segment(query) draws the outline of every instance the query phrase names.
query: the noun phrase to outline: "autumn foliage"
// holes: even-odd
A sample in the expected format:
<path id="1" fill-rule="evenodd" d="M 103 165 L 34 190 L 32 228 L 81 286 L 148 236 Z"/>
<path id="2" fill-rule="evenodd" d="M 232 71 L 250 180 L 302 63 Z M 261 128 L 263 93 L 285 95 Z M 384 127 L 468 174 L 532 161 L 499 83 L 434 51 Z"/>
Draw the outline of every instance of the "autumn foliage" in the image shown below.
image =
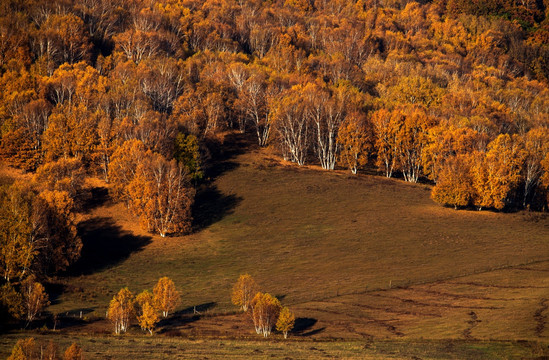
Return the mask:
<path id="1" fill-rule="evenodd" d="M 254 297 L 258 291 L 258 286 L 253 278 L 248 274 L 244 274 L 239 276 L 239 278 L 233 287 L 232 292 L 231 299 L 233 304 L 240 307 L 245 313 L 251 305 L 252 301 Z"/>
<path id="2" fill-rule="evenodd" d="M 276 323 L 276 330 L 282 332 L 284 336 L 285 340 L 286 339 L 289 332 L 294 328 L 295 322 L 295 316 L 290 310 L 288 307 L 283 307 L 280 311 L 278 319 Z"/>
<path id="3" fill-rule="evenodd" d="M 34 281 L 32 277 L 29 277 L 23 282 L 22 287 L 24 302 L 24 307 L 26 311 L 26 317 L 27 323 L 31 322 L 39 315 L 42 310 L 49 305 L 49 301 L 48 296 L 42 284 Z"/>
<path id="4" fill-rule="evenodd" d="M 256 333 L 268 337 L 275 326 L 278 331 L 282 332 L 286 339 L 289 332 L 293 329 L 295 322 L 295 316 L 287 307 L 283 307 L 277 298 L 269 294 L 258 291 L 258 286 L 252 277 L 248 274 L 242 274 L 233 287 L 231 298 L 233 304 L 239 306 L 243 311 L 248 313 L 252 319 Z"/>
<path id="5" fill-rule="evenodd" d="M 174 311 L 181 301 L 181 297 L 180 293 L 176 288 L 174 282 L 170 278 L 166 277 L 161 277 L 158 281 L 153 290 L 153 302 L 155 307 L 161 312 L 163 317 L 166 318 L 169 314 L 169 313 Z"/>
<path id="6" fill-rule="evenodd" d="M 114 296 L 110 303 L 107 313 L 107 318 L 113 323 L 115 334 L 119 334 L 124 333 L 128 330 L 135 311 L 134 302 L 134 296 L 128 288 L 123 288 Z"/>
<path id="7" fill-rule="evenodd" d="M 505 207 L 541 209 L 547 206 L 544 159 L 547 153 L 547 137 L 543 135 L 549 124 L 547 5 L 542 1 L 388 1 L 283 1 L 263 2 L 131 1 L 67 2 L 57 0 L 38 5 L 33 1 L 3 2 L 0 6 L 0 88 L 0 157 L 8 164 L 36 173 L 35 180 L 51 191 L 66 191 L 78 206 L 84 178 L 95 175 L 107 181 L 113 198 L 125 202 L 147 230 L 164 236 L 190 231 L 194 187 L 205 177 L 209 150 L 217 151 L 219 135 L 229 129 L 254 135 L 260 147 L 272 147 L 285 159 L 299 165 L 316 164 L 327 170 L 347 167 L 353 174 L 374 166 L 387 177 L 398 176 L 411 183 L 426 178 L 439 187 L 433 191 L 433 198 L 451 206 L 501 209 Z M 463 190 L 447 184 L 459 178 L 471 179 L 473 189 Z M 510 152 L 505 164 L 498 164 L 493 154 L 500 151 Z M 501 141 L 500 136 L 510 136 L 515 147 Z M 501 176 L 510 178 L 496 183 Z"/>
<path id="8" fill-rule="evenodd" d="M 44 359 L 53 360 L 61 358 L 65 360 L 80 360 L 84 359 L 84 353 L 81 347 L 76 343 L 71 344 L 65 351 L 62 357 L 59 355 L 57 344 L 51 340 L 46 344 L 39 343 L 32 337 L 30 338 L 20 339 L 14 346 L 11 355 L 7 358 L 10 360 L 25 360 Z"/>
<path id="9" fill-rule="evenodd" d="M 184 233 L 190 231 L 191 221 L 191 206 L 193 201 L 194 191 L 191 186 L 185 165 L 177 164 L 176 160 L 168 160 L 161 155 L 151 151 L 146 151 L 143 143 L 138 140 L 128 140 L 112 155 L 109 173 L 110 180 L 113 184 L 113 194 L 119 199 L 125 202 L 132 211 L 139 216 L 142 226 L 150 232 L 157 233 L 163 237 L 171 233 Z M 196 168 L 192 169 L 196 172 Z"/>
<path id="10" fill-rule="evenodd" d="M 267 293 L 258 292 L 251 301 L 252 317 L 257 334 L 261 334 L 265 337 L 269 336 L 278 319 L 282 307 L 278 299 Z"/>
<path id="11" fill-rule="evenodd" d="M 83 358 L 83 351 L 77 343 L 72 343 L 66 350 L 64 353 L 63 358 L 65 360 L 82 360 Z"/>
<path id="12" fill-rule="evenodd" d="M 110 303 L 107 313 L 107 317 L 114 326 L 115 335 L 127 332 L 131 325 L 132 321 L 136 319 L 141 329 L 153 335 L 157 325 L 160 320 L 160 315 L 165 318 L 168 317 L 169 313 L 174 311 L 181 301 L 181 297 L 180 292 L 176 289 L 173 281 L 167 277 L 163 277 L 159 279 L 152 292 L 148 290 L 144 290 L 136 296 L 127 288 L 121 289 L 113 298 Z"/>

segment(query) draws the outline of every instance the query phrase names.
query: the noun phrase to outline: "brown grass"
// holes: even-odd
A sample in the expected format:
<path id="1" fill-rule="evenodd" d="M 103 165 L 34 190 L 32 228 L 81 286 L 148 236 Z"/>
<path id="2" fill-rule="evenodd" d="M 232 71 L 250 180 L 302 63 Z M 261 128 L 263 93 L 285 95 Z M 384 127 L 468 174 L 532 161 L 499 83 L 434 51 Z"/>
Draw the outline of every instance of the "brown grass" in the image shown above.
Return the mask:
<path id="1" fill-rule="evenodd" d="M 293 336 L 302 339 L 345 339 L 353 341 L 413 341 L 433 340 L 430 346 L 441 349 L 444 341 L 526 340 L 544 344 L 549 334 L 545 323 L 549 290 L 549 220 L 545 214 L 457 211 L 439 206 L 430 200 L 430 186 L 368 175 L 354 176 L 342 171 L 325 172 L 313 167 L 301 168 L 279 162 L 266 151 L 257 149 L 225 161 L 225 169 L 199 197 L 199 214 L 195 234 L 182 237 L 162 238 L 144 233 L 138 226 L 137 221 L 122 205 L 108 203 L 93 209 L 84 216 L 82 230 L 90 253 L 85 253 L 83 264 L 71 275 L 57 279 L 59 293 L 49 310 L 54 313 L 77 315 L 82 308 L 90 321 L 62 331 L 93 334 L 110 332 L 109 323 L 90 320 L 103 317 L 109 300 L 118 289 L 126 285 L 135 292 L 152 287 L 160 276 L 170 276 L 184 293 L 180 312 L 161 326 L 166 335 L 218 337 L 256 338 L 249 319 L 230 304 L 230 288 L 240 273 L 248 272 L 256 278 L 262 289 L 280 297 L 283 304 L 292 307 L 302 327 Z M 196 305 L 202 314 L 195 318 L 189 311 Z"/>

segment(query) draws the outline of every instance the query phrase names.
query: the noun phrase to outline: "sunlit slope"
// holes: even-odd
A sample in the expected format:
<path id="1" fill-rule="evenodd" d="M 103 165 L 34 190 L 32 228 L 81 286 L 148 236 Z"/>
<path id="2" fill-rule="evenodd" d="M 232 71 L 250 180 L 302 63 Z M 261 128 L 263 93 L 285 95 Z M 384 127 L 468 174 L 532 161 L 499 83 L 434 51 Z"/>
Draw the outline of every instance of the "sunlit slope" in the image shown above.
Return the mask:
<path id="1" fill-rule="evenodd" d="M 369 312 L 359 318 L 405 323 L 406 331 L 384 331 L 385 326 L 368 328 L 364 336 L 468 337 L 466 330 L 470 310 L 467 304 L 459 304 L 466 316 L 462 320 L 461 311 L 455 315 L 460 318 L 454 328 L 440 329 L 436 319 L 450 314 L 429 315 L 432 311 L 408 310 L 420 292 L 438 282 L 450 296 L 462 277 L 482 273 L 492 274 L 496 285 L 509 280 L 510 272 L 493 270 L 512 268 L 549 259 L 549 219 L 543 214 L 460 211 L 442 207 L 430 200 L 430 186 L 406 184 L 402 181 L 367 175 L 356 177 L 343 172 L 332 173 L 280 164 L 258 151 L 239 156 L 225 163 L 224 170 L 212 183 L 212 187 L 198 196 L 197 231 L 193 235 L 163 239 L 145 234 L 121 205 L 108 205 L 92 210 L 81 229 L 89 247 L 106 235 L 115 253 L 110 259 L 80 272 L 84 275 L 62 279 L 69 285 L 51 310 L 55 312 L 87 308 L 101 316 L 115 291 L 124 286 L 136 291 L 151 288 L 160 276 L 169 275 L 183 291 L 182 309 L 203 304 L 212 313 L 236 310 L 230 303 L 230 289 L 239 274 L 247 272 L 254 276 L 263 289 L 282 298 L 282 302 L 300 310 L 299 316 L 323 320 L 354 323 L 350 313 L 360 311 L 360 304 L 371 307 Z M 529 275 L 529 287 L 539 283 L 543 290 L 530 298 L 527 313 L 536 311 L 548 280 L 547 265 Z M 355 337 L 359 333 L 342 326 L 317 321 L 316 328 L 327 327 L 317 335 Z M 395 307 L 400 309 L 382 320 L 379 309 Z M 465 300 L 474 305 L 476 289 L 467 289 Z M 528 327 L 533 337 L 536 324 L 532 314 L 528 314 Z M 523 329 L 515 327 L 506 338 L 519 337 Z M 389 302 L 381 290 L 391 289 L 394 299 Z M 488 286 L 488 293 L 493 290 L 495 298 L 507 297 Z M 317 314 L 332 306 L 338 306 L 332 313 Z M 506 306 L 512 314 L 515 305 L 508 301 Z M 520 282 L 512 272 L 514 288 Z M 202 319 L 192 325 L 200 328 Z M 411 295 L 398 292 L 415 290 Z"/>

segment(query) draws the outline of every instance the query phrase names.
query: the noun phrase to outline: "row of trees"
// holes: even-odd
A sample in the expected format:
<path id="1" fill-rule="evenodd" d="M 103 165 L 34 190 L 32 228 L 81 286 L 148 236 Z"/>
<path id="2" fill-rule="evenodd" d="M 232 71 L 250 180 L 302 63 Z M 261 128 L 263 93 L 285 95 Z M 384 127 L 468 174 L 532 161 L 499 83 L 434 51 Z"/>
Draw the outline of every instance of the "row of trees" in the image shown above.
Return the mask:
<path id="1" fill-rule="evenodd" d="M 71 344 L 63 353 L 62 358 L 57 345 L 51 339 L 46 345 L 37 343 L 34 338 L 19 339 L 14 346 L 11 354 L 8 358 L 8 360 L 55 360 L 59 359 L 68 360 L 83 360 L 83 349 L 75 343 Z"/>
<path id="2" fill-rule="evenodd" d="M 541 208 L 546 207 L 549 185 L 548 179 L 549 169 L 549 130 L 544 127 L 536 127 L 523 134 L 500 134 L 494 137 L 481 130 L 465 126 L 459 121 L 453 120 L 438 122 L 426 112 L 424 108 L 413 107 L 408 109 L 380 110 L 373 113 L 371 119 L 373 130 L 373 150 L 377 152 L 376 165 L 390 178 L 395 171 L 400 171 L 406 181 L 416 182 L 421 175 L 435 183 L 432 195 L 436 201 L 456 207 L 475 206 L 479 209 L 484 208 L 502 209 L 507 206 Z"/>
<path id="3" fill-rule="evenodd" d="M 248 274 L 242 274 L 233 287 L 231 298 L 233 304 L 239 306 L 244 312 L 248 312 L 252 319 L 257 334 L 261 334 L 265 337 L 269 336 L 273 328 L 283 333 L 285 339 L 289 333 L 293 329 L 295 322 L 295 315 L 290 311 L 288 307 L 283 307 L 278 299 L 268 293 L 263 293 L 258 290 L 258 286 L 253 278 Z"/>
<path id="4" fill-rule="evenodd" d="M 158 281 L 154 288 L 152 294 L 149 290 L 145 290 L 136 296 L 127 288 L 121 289 L 113 298 L 110 303 L 107 313 L 107 318 L 113 323 L 115 334 L 125 333 L 129 328 L 133 319 L 137 319 L 138 323 L 142 330 L 147 331 L 152 335 L 161 316 L 165 318 L 177 307 L 181 300 L 180 292 L 176 288 L 172 280 L 167 277 L 162 277 Z"/>

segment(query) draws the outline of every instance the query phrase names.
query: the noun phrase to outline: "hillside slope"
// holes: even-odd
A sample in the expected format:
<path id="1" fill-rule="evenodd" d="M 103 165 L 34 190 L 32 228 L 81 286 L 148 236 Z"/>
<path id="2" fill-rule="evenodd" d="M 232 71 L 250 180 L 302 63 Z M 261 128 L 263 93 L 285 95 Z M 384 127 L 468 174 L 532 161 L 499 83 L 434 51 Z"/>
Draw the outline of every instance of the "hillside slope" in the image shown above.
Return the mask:
<path id="1" fill-rule="evenodd" d="M 79 226 L 85 242 L 82 261 L 72 271 L 73 275 L 59 279 L 66 286 L 50 310 L 55 313 L 78 313 L 82 308 L 92 318 L 103 314 L 112 295 L 121 287 L 128 286 L 135 292 L 152 287 L 160 276 L 170 276 L 183 292 L 182 310 L 197 307 L 210 315 L 235 311 L 230 302 L 230 289 L 239 274 L 247 272 L 254 276 L 263 289 L 280 297 L 283 303 L 294 309 L 308 335 L 323 338 L 399 338 L 403 336 L 431 338 L 537 339 L 545 335 L 544 314 L 538 314 L 549 290 L 549 220 L 545 214 L 457 211 L 437 205 L 429 197 L 429 186 L 366 175 L 352 176 L 344 172 L 327 173 L 313 168 L 300 168 L 280 162 L 264 150 L 254 150 L 225 160 L 216 178 L 197 197 L 196 233 L 182 237 L 162 238 L 144 233 L 122 205 L 106 203 L 90 211 Z M 249 320 L 243 315 L 205 317 L 190 324 L 184 320 L 187 310 L 168 323 L 164 330 L 190 331 L 214 335 L 247 336 L 254 334 Z M 98 322 L 92 328 L 108 330 L 109 324 Z"/>

